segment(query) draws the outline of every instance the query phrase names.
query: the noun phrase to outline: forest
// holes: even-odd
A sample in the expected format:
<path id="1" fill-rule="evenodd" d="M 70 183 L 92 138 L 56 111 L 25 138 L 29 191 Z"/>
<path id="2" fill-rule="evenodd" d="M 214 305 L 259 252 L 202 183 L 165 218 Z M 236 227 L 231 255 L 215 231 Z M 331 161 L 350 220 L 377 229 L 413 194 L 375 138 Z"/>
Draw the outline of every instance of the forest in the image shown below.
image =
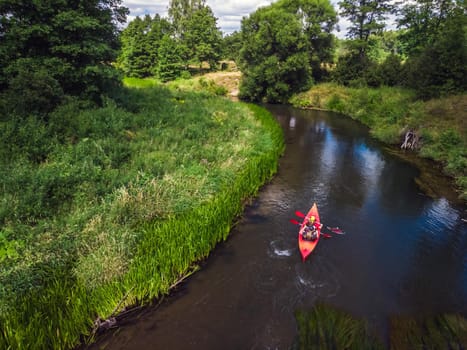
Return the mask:
<path id="1" fill-rule="evenodd" d="M 466 90 L 467 34 L 466 6 L 464 0 L 367 1 L 341 0 L 336 8 L 327 0 L 279 0 L 243 18 L 240 30 L 225 36 L 217 26 L 217 18 L 205 0 L 171 0 L 167 17 L 149 15 L 126 22 L 129 12 L 120 0 L 33 1 L 7 0 L 0 2 L 0 263 L 0 348 L 29 348 L 33 342 L 37 348 L 71 348 L 83 340 L 83 333 L 92 338 L 93 321 L 111 316 L 116 308 L 139 303 L 167 293 L 171 285 L 196 269 L 191 263 L 207 256 L 215 243 L 225 239 L 233 219 L 241 211 L 241 203 L 274 173 L 283 147 L 280 130 L 261 109 L 249 104 L 228 103 L 217 97 L 222 91 L 205 83 L 206 91 L 199 94 L 169 87 L 166 83 L 190 78 L 208 71 L 226 70 L 232 60 L 242 73 L 238 96 L 245 102 L 302 103 L 299 95 L 325 88 L 358 90 L 349 99 L 355 98 L 365 90 L 365 104 L 370 105 L 369 91 L 403 91 L 404 98 L 414 105 L 451 97 L 464 98 Z M 459 186 L 467 189 L 466 123 L 440 130 L 440 141 L 433 153 L 450 146 L 450 175 L 457 176 Z M 189 231 L 194 224 L 209 228 L 202 240 L 192 238 L 195 246 L 184 247 L 184 260 L 174 262 L 165 253 L 173 250 L 169 227 L 179 215 L 191 212 L 191 220 L 178 229 Z M 152 89 L 131 89 L 122 83 L 130 77 L 157 81 Z M 338 15 L 351 23 L 345 39 L 335 37 Z M 354 113 L 334 98 L 329 104 L 343 112 Z M 387 29 L 387 18 L 396 18 L 397 28 Z M 205 221 L 215 212 L 216 225 Z M 148 258 L 148 252 L 159 259 L 157 264 Z M 161 278 L 147 282 L 148 275 Z M 240 150 L 234 140 L 242 139 Z"/>

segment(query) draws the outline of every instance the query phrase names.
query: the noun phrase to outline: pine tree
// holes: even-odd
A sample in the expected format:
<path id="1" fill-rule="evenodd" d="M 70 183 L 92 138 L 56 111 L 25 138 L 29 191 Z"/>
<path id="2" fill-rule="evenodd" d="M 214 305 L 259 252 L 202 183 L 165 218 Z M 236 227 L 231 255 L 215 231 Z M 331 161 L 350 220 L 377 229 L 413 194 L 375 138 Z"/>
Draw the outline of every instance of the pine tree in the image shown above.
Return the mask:
<path id="1" fill-rule="evenodd" d="M 124 24 L 128 10 L 120 5 L 122 0 L 94 0 L 64 1 L 58 0 L 34 1 L 10 0 L 0 2 L 0 41 L 0 92 L 9 101 L 7 107 L 18 112 L 37 112 L 46 113 L 52 109 L 67 95 L 100 101 L 100 96 L 112 87 L 119 83 L 117 72 L 111 65 L 116 57 L 118 46 L 118 23 Z"/>

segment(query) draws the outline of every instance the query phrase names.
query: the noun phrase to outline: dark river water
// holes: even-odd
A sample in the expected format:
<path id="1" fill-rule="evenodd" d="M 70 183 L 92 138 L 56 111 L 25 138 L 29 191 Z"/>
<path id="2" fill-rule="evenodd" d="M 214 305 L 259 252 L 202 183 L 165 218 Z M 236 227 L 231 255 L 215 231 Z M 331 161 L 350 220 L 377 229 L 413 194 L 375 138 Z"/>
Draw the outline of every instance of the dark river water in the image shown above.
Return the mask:
<path id="1" fill-rule="evenodd" d="M 370 326 L 383 340 L 387 337 L 389 317 L 400 314 L 411 315 L 430 313 L 458 312 L 467 315 L 467 228 L 465 207 L 448 201 L 449 196 L 432 199 L 422 193 L 415 182 L 419 170 L 384 151 L 380 145 L 369 137 L 365 128 L 348 118 L 326 112 L 298 110 L 283 106 L 268 106 L 284 129 L 287 146 L 277 174 L 260 192 L 258 196 L 245 210 L 244 216 L 233 229 L 228 240 L 217 247 L 199 271 L 178 287 L 177 291 L 159 305 L 147 308 L 128 318 L 118 330 L 106 333 L 90 348 L 183 350 L 194 349 L 214 350 L 227 349 L 289 349 L 298 333 L 294 310 L 309 309 L 318 301 L 332 305 L 368 322 Z M 289 222 L 296 210 L 306 213 L 313 203 L 317 203 L 324 226 L 339 226 L 347 233 L 321 240 L 311 256 L 303 264 L 297 246 L 297 227 Z"/>

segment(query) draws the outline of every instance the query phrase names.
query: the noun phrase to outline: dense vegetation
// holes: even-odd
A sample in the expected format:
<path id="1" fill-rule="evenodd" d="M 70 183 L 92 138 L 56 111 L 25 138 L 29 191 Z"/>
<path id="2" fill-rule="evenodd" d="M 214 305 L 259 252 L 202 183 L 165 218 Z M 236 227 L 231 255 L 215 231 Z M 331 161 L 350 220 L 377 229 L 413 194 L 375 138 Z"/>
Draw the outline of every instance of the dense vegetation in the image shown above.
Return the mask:
<path id="1" fill-rule="evenodd" d="M 467 21 L 465 6 L 462 1 L 424 1 L 420 0 L 397 7 L 391 6 L 381 7 L 384 2 L 374 0 L 375 6 L 360 7 L 358 1 L 344 1 L 344 15 L 348 13 L 349 18 L 353 24 L 349 33 L 351 40 L 345 43 L 345 53 L 339 58 L 333 79 L 341 84 L 357 87 L 369 85 L 373 87 L 386 86 L 395 86 L 411 88 L 417 93 L 416 97 L 425 99 L 466 92 L 466 67 L 467 49 L 465 44 L 467 37 Z M 375 20 L 390 12 L 397 14 L 399 31 L 394 32 L 380 32 L 385 26 Z M 359 14 L 354 20 L 355 13 Z"/>
<path id="2" fill-rule="evenodd" d="M 242 47 L 239 58 L 240 68 L 244 76 L 239 90 L 241 98 L 254 101 L 285 102 L 292 93 L 305 90 L 309 88 L 313 79 L 319 79 L 323 77 L 323 71 L 322 66 L 330 62 L 332 57 L 331 51 L 333 39 L 331 32 L 337 21 L 336 13 L 329 1 L 312 1 L 308 0 L 298 1 L 281 0 L 267 7 L 261 8 L 242 21 L 241 35 Z"/>
<path id="3" fill-rule="evenodd" d="M 212 12 L 204 1 L 179 0 L 170 2 L 169 18 L 165 19 L 158 15 L 132 21 L 122 34 L 123 49 L 119 59 L 120 65 L 127 75 L 138 77 L 155 76 L 163 80 L 169 80 L 179 76 L 189 76 L 192 67 L 209 61 L 209 69 L 216 69 L 220 57 L 235 59 L 243 74 L 239 95 L 244 99 L 252 101 L 285 102 L 293 94 L 304 90 L 317 83 L 333 81 L 349 87 L 366 87 L 395 86 L 413 89 L 416 93 L 414 98 L 426 99 L 454 94 L 464 93 L 467 85 L 466 63 L 467 57 L 467 20 L 465 5 L 459 0 L 414 1 L 410 2 L 344 0 L 339 2 L 339 15 L 350 22 L 346 40 L 338 40 L 332 33 L 337 27 L 337 11 L 328 0 L 281 0 L 260 8 L 242 20 L 241 30 L 221 38 Z M 388 18 L 396 18 L 397 30 L 387 30 Z"/>
<path id="4" fill-rule="evenodd" d="M 0 111 L 2 116 L 15 115 L 19 117 L 34 115 L 46 118 L 48 113 L 65 101 L 76 97 L 96 103 L 102 103 L 103 96 L 119 86 L 121 77 L 111 64 L 117 56 L 119 43 L 117 25 L 125 23 L 128 10 L 120 5 L 122 0 L 64 1 L 60 0 L 27 2 L 16 0 L 0 2 Z"/>
<path id="5" fill-rule="evenodd" d="M 233 218 L 240 213 L 244 199 L 255 191 L 275 170 L 282 143 L 282 133 L 268 113 L 206 94 L 175 92 L 161 86 L 146 89 L 126 91 L 125 110 L 112 103 L 102 108 L 82 111 L 68 107 L 59 109 L 50 115 L 48 125 L 33 118 L 21 123 L 14 120 L 2 123 L 2 134 L 9 133 L 21 139 L 2 138 L 2 150 L 9 148 L 1 157 L 1 216 L 2 228 L 0 238 L 0 321 L 2 325 L 0 347 L 26 347 L 34 343 L 39 348 L 63 348 L 77 344 L 80 333 L 87 334 L 92 328 L 92 319 L 109 317 L 127 292 L 125 299 L 120 308 L 166 293 L 173 283 L 193 269 L 193 262 L 206 256 L 217 242 L 226 238 Z M 59 123 L 65 117 L 68 123 Z"/>
<path id="6" fill-rule="evenodd" d="M 217 21 L 211 9 L 204 0 L 186 1 L 180 1 L 172 0 L 169 7 L 169 19 L 161 18 L 157 13 L 152 19 L 148 14 L 142 19 L 138 17 L 129 24 L 122 33 L 122 49 L 118 61 L 119 66 L 127 76 L 141 78 L 155 76 L 164 81 L 173 80 L 183 74 L 186 78 L 190 76 L 189 66 L 201 66 L 203 62 L 207 62 L 210 68 L 215 69 L 221 56 L 222 33 L 217 27 Z"/>

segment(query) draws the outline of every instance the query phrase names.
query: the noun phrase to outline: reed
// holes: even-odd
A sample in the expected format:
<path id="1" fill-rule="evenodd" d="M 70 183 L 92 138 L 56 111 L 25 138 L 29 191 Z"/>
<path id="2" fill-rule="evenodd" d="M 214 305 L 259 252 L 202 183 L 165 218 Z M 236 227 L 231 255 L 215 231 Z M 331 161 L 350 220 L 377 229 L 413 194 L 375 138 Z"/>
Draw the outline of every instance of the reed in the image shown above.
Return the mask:
<path id="1" fill-rule="evenodd" d="M 328 350 L 338 349 L 373 350 L 384 349 L 383 345 L 375 336 L 371 335 L 365 322 L 357 319 L 345 312 L 336 308 L 323 303 L 318 303 L 310 310 L 300 310 L 296 311 L 295 316 L 297 321 L 299 333 L 293 349 L 299 350 L 304 349 Z"/>
<path id="2" fill-rule="evenodd" d="M 59 183 L 65 202 L 59 206 L 60 215 L 56 215 L 50 202 L 50 217 L 36 217 L 33 210 L 23 210 L 25 221 L 8 219 L 0 232 L 0 280 L 0 348 L 55 349 L 69 349 L 82 342 L 92 342 L 94 321 L 106 319 L 127 308 L 141 305 L 167 294 L 177 281 L 199 269 L 197 263 L 207 257 L 216 244 L 225 239 L 247 199 L 256 194 L 260 186 L 274 174 L 284 147 L 281 128 L 267 111 L 258 107 L 235 103 L 207 94 L 178 91 L 174 92 L 161 87 L 128 90 L 130 111 L 111 104 L 102 110 L 82 111 L 72 117 L 66 116 L 76 127 L 70 133 L 73 143 L 52 144 L 47 164 L 7 163 L 10 168 L 15 167 L 45 191 L 51 190 L 44 185 Z M 22 192 L 17 205 L 39 205 L 32 187 Z M 11 186 L 19 186 L 11 174 L 4 172 Z M 0 210 L 4 218 L 14 212 Z M 8 255 L 1 255 L 3 247 L 8 247 Z M 34 227 L 26 220 L 32 220 Z"/>
<path id="3" fill-rule="evenodd" d="M 395 316 L 390 319 L 390 350 L 423 350 L 451 349 L 462 350 L 467 346 L 467 319 L 458 314 L 440 314 L 438 315 L 429 315 L 422 317 Z"/>

